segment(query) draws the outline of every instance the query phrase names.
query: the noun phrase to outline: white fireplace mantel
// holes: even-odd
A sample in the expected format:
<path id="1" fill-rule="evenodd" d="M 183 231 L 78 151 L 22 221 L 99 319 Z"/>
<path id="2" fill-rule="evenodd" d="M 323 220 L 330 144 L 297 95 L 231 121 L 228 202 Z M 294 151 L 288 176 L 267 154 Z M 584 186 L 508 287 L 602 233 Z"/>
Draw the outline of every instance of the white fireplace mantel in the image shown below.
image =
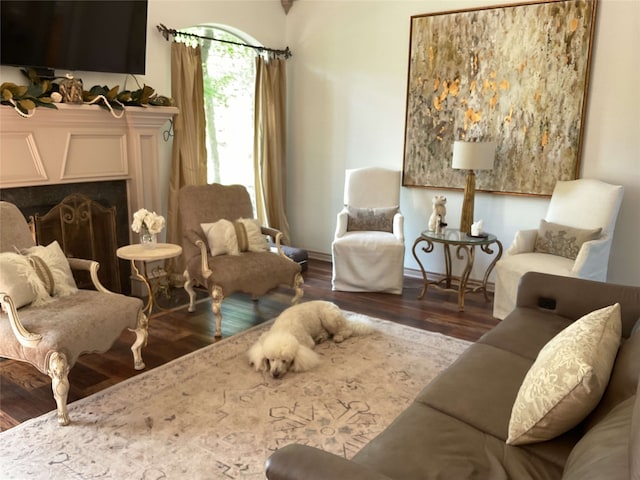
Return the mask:
<path id="1" fill-rule="evenodd" d="M 33 116 L 25 118 L 8 106 L 0 106 L 0 188 L 9 188 L 31 186 L 116 180 L 127 180 L 130 214 L 140 208 L 161 211 L 159 184 L 158 146 L 162 138 L 163 127 L 169 128 L 168 122 L 179 110 L 174 107 L 126 107 L 123 118 L 116 118 L 108 111 L 96 105 L 79 105 L 59 104 L 57 110 L 40 107 L 35 110 Z"/>

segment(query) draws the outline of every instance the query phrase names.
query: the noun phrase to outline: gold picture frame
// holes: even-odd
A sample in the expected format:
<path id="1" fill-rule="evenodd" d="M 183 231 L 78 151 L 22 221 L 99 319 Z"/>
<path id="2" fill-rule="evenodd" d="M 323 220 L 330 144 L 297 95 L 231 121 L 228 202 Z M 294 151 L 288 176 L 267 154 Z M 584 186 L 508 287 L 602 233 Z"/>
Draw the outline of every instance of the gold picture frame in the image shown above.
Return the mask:
<path id="1" fill-rule="evenodd" d="M 479 141 L 492 140 L 498 143 L 493 169 L 477 171 L 476 190 L 521 195 L 550 196 L 557 180 L 577 179 L 581 159 L 591 57 L 596 15 L 596 0 L 550 0 L 543 1 L 411 16 L 411 23 L 403 168 L 403 185 L 409 187 L 426 187 L 448 189 L 463 189 L 465 184 L 465 171 L 451 169 L 452 149 L 455 140 Z"/>

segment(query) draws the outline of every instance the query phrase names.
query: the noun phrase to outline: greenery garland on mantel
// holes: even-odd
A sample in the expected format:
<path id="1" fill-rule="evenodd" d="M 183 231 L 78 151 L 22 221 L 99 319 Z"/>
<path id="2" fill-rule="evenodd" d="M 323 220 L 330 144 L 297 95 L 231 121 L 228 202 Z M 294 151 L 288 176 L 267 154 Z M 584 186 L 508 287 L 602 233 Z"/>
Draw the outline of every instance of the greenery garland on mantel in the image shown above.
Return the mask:
<path id="1" fill-rule="evenodd" d="M 60 90 L 60 84 L 53 81 L 40 79 L 38 75 L 30 68 L 21 72 L 29 79 L 29 84 L 25 86 L 6 81 L 0 85 L 0 104 L 12 106 L 22 117 L 29 117 L 33 115 L 36 108 L 41 107 L 57 109 L 56 103 L 60 103 L 63 99 Z M 89 91 L 82 90 L 82 102 L 88 104 L 96 104 L 110 111 L 114 117 L 119 118 L 124 114 L 124 107 L 129 106 L 144 107 L 148 105 L 157 106 L 174 106 L 175 102 L 171 98 L 155 94 L 153 88 L 147 85 L 135 91 L 124 90 L 120 93 L 119 86 L 111 87 L 95 85 Z M 116 111 L 122 112 L 118 115 Z"/>

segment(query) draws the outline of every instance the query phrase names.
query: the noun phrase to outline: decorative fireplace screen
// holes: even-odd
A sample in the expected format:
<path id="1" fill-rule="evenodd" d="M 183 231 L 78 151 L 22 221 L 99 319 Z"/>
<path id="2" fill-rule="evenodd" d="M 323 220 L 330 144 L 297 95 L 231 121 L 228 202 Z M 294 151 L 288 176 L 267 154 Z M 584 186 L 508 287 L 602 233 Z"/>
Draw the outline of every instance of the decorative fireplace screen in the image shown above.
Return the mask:
<path id="1" fill-rule="evenodd" d="M 115 207 L 107 208 L 81 194 L 70 194 L 43 216 L 36 214 L 32 217 L 37 240 L 39 244 L 47 245 L 56 239 L 67 256 L 77 258 L 92 259 L 100 263 L 98 276 L 102 284 L 111 291 L 121 292 L 120 274 L 116 254 L 117 245 L 116 230 L 116 218 Z M 87 272 L 79 272 L 86 275 L 75 277 L 79 288 L 91 288 L 91 282 Z"/>

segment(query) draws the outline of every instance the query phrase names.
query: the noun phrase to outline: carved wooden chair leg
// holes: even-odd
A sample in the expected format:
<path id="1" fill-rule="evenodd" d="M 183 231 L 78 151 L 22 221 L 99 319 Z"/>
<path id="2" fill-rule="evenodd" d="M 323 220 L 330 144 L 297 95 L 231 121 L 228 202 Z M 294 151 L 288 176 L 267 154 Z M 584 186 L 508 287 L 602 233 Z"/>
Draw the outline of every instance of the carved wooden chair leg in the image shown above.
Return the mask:
<path id="1" fill-rule="evenodd" d="M 292 299 L 291 304 L 294 305 L 298 303 L 298 302 L 302 297 L 304 293 L 302 286 L 304 284 L 304 280 L 302 274 L 298 273 L 295 278 L 294 281 L 294 286 L 293 286 L 295 293 L 294 297 Z"/>
<path id="2" fill-rule="evenodd" d="M 221 304 L 224 298 L 221 287 L 217 286 L 213 286 L 210 293 L 212 300 L 212 310 L 215 316 L 216 327 L 215 332 L 215 338 L 222 338 L 221 325 L 222 318 L 221 311 Z"/>
<path id="3" fill-rule="evenodd" d="M 141 370 L 145 368 L 145 364 L 142 358 L 141 351 L 142 347 L 147 346 L 148 334 L 148 317 L 142 312 L 139 313 L 136 329 L 128 329 L 136 334 L 136 339 L 131 347 L 134 358 L 134 368 L 137 370 Z"/>
<path id="4" fill-rule="evenodd" d="M 49 369 L 48 374 L 52 380 L 52 390 L 57 406 L 57 419 L 59 424 L 64 426 L 69 424 L 69 418 L 67 408 L 67 402 L 69 387 L 68 375 L 69 369 L 66 357 L 63 353 L 58 352 L 54 352 L 49 359 Z"/>
<path id="5" fill-rule="evenodd" d="M 196 308 L 195 306 L 196 298 L 196 293 L 193 287 L 194 283 L 189 274 L 187 270 L 184 270 L 183 276 L 185 280 L 184 287 L 185 291 L 189 294 L 189 303 L 188 312 L 194 312 Z"/>

